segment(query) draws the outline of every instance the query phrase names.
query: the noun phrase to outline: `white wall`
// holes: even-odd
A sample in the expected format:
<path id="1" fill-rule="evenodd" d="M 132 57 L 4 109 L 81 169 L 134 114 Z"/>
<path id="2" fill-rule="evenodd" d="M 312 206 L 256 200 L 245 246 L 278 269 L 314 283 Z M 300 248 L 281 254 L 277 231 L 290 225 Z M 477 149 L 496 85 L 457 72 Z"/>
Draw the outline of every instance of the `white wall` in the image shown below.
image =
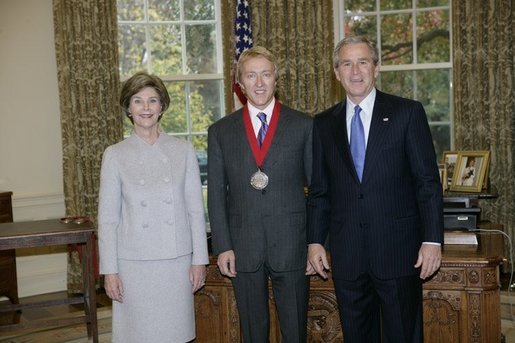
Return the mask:
<path id="1" fill-rule="evenodd" d="M 64 206 L 62 178 L 62 150 L 60 126 L 60 117 L 53 26 L 52 0 L 0 0 L 0 183 L 0 191 L 13 191 L 13 213 L 15 221 L 20 221 L 62 217 L 65 211 Z M 24 296 L 62 290 L 66 289 L 66 253 L 46 253 L 51 249 L 23 250 L 17 252 L 19 295 Z"/>

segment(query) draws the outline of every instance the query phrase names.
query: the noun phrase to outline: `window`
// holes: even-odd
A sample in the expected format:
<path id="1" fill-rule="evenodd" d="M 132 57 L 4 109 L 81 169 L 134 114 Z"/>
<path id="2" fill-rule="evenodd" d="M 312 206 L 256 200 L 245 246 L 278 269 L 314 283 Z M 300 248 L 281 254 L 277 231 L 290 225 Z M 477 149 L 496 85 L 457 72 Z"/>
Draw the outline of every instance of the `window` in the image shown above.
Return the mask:
<path id="1" fill-rule="evenodd" d="M 138 71 L 143 70 L 158 76 L 166 83 L 171 99 L 170 107 L 160 121 L 161 127 L 168 133 L 191 141 L 196 149 L 201 171 L 201 179 L 205 184 L 207 163 L 207 130 L 210 124 L 220 118 L 225 111 L 223 101 L 223 82 L 222 49 L 219 0 L 117 0 L 118 20 L 118 35 L 120 66 L 120 74 L 123 81 Z M 133 126 L 126 119 L 124 129 L 125 136 L 129 134 Z"/>
<path id="2" fill-rule="evenodd" d="M 338 40 L 349 35 L 365 35 L 377 42 L 381 58 L 381 71 L 377 87 L 385 92 L 420 101 L 426 110 L 433 137 L 437 158 L 441 159 L 443 151 L 450 150 L 452 139 L 452 64 L 450 22 L 450 0 L 334 0 L 336 15 L 336 23 L 337 31 L 334 37 Z"/>

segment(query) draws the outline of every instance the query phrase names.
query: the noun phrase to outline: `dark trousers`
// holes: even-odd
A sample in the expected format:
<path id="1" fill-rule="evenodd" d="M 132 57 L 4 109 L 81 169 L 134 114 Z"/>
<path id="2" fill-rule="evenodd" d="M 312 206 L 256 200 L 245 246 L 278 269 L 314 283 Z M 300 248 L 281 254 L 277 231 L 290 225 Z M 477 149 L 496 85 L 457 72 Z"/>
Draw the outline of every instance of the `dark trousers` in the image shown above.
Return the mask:
<path id="1" fill-rule="evenodd" d="M 306 342 L 308 294 L 309 282 L 304 269 L 282 272 L 274 272 L 265 264 L 255 272 L 248 273 L 244 272 L 238 272 L 237 276 L 232 279 L 240 321 L 240 325 L 244 343 L 269 343 L 269 332 L 270 326 L 268 281 L 271 280 L 273 293 L 278 315 L 283 343 L 301 343 Z"/>
<path id="2" fill-rule="evenodd" d="M 334 279 L 336 293 L 342 325 L 345 343 L 361 343 L 365 342 L 372 343 L 378 342 L 389 343 L 423 343 L 422 281 L 417 275 L 385 280 L 381 280 L 368 273 L 364 273 L 356 280 L 348 280 Z"/>

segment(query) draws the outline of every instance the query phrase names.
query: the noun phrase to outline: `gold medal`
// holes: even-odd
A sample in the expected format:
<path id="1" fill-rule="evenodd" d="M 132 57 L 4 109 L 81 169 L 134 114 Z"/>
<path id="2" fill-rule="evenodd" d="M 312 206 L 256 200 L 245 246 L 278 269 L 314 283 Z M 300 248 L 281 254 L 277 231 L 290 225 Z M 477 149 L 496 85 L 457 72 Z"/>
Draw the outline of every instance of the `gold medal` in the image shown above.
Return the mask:
<path id="1" fill-rule="evenodd" d="M 250 185 L 257 190 L 263 190 L 268 184 L 268 176 L 259 169 L 258 170 L 258 171 L 253 174 L 250 180 Z"/>

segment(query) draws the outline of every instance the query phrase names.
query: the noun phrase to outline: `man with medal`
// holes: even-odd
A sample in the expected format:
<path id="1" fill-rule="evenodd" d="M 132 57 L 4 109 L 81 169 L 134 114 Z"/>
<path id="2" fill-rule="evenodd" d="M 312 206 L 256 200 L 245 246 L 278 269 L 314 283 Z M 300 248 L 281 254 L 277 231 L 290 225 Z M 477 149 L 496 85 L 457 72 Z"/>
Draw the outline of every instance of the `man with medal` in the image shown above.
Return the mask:
<path id="1" fill-rule="evenodd" d="M 237 80 L 248 100 L 245 106 L 214 123 L 208 130 L 208 207 L 214 254 L 218 254 L 218 265 L 220 272 L 232 280 L 240 319 L 240 325 L 244 342 L 260 343 L 269 341 L 269 301 L 268 282 L 271 281 L 283 342 L 306 342 L 308 292 L 306 227 L 306 201 L 304 189 L 310 183 L 312 163 L 312 118 L 282 104 L 274 97 L 278 75 L 276 60 L 272 53 L 263 47 L 255 46 L 241 54 L 237 67 Z"/>

